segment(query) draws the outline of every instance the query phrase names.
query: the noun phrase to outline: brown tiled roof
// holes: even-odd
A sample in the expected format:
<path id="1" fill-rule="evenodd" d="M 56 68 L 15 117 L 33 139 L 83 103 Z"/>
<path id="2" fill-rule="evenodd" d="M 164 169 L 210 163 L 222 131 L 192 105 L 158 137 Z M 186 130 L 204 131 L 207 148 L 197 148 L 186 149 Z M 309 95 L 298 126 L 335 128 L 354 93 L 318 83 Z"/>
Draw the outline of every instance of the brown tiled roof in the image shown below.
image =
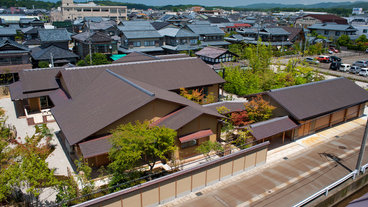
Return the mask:
<path id="1" fill-rule="evenodd" d="M 60 70 L 64 70 L 61 68 L 56 68 L 54 69 L 36 69 L 24 70 L 20 72 L 19 73 L 20 79 L 22 83 L 23 91 L 24 92 L 38 91 L 45 90 L 56 89 L 59 87 L 55 80 L 55 76 Z"/>
<path id="2" fill-rule="evenodd" d="M 27 69 L 32 69 L 32 64 L 17 64 L 19 65 L 14 65 L 0 66 L 0 74 L 13 73 L 17 73 L 22 70 Z"/>
<path id="3" fill-rule="evenodd" d="M 216 58 L 224 54 L 229 51 L 227 49 L 215 47 L 209 46 L 207 47 L 206 47 L 195 53 L 196 55 L 201 56 L 212 58 Z"/>
<path id="4" fill-rule="evenodd" d="M 331 14 L 309 14 L 303 17 L 309 16 L 317 19 L 323 22 L 323 23 L 328 22 L 336 22 L 338 24 L 348 24 L 347 20 L 341 17 Z"/>
<path id="5" fill-rule="evenodd" d="M 288 116 L 283 116 L 285 117 L 280 117 L 271 119 L 266 121 L 260 122 L 250 125 L 250 133 L 258 140 L 266 138 L 277 134 L 286 131 L 290 130 L 297 127 L 298 125 L 293 122 Z"/>
<path id="6" fill-rule="evenodd" d="M 288 27 L 281 27 L 285 30 L 290 33 L 288 37 L 289 41 L 293 41 L 298 34 L 302 31 L 302 28 Z"/>
<path id="7" fill-rule="evenodd" d="M 205 105 L 203 105 L 203 106 L 212 110 L 217 111 L 217 107 L 218 108 L 223 106 L 230 110 L 228 113 L 237 112 L 239 112 L 245 110 L 244 101 L 226 101 L 222 102 L 218 102 Z"/>
<path id="8" fill-rule="evenodd" d="M 168 115 L 164 117 L 156 123 L 154 124 L 157 126 L 164 126 L 172 129 L 177 130 L 191 121 L 200 116 L 203 112 L 192 107 L 188 106 L 184 108 L 183 108 Z"/>
<path id="9" fill-rule="evenodd" d="M 198 139 L 209 136 L 215 134 L 211 131 L 213 130 L 208 129 L 206 130 L 201 130 L 197 132 L 184 136 L 180 137 L 179 140 L 182 143 L 197 139 Z"/>
<path id="10" fill-rule="evenodd" d="M 362 103 L 363 103 L 368 101 L 368 92 L 351 81 L 344 78 L 337 78 L 301 85 L 272 90 L 266 93 L 269 96 L 289 112 L 291 116 L 297 120 L 306 120 L 342 109 Z"/>
<path id="11" fill-rule="evenodd" d="M 56 90 L 50 90 L 40 91 L 29 93 L 23 93 L 23 91 L 22 82 L 18 81 L 17 82 L 10 84 L 9 87 L 11 98 L 11 100 L 22 100 L 22 99 L 38 97 L 45 96 L 49 95 L 55 91 Z"/>
<path id="12" fill-rule="evenodd" d="M 107 154 L 111 148 L 113 146 L 112 145 L 109 140 L 109 139 L 111 136 L 112 135 L 108 135 L 103 137 L 80 143 L 79 146 L 83 156 L 83 158 L 88 158 L 100 155 Z"/>
<path id="13" fill-rule="evenodd" d="M 139 52 L 133 52 L 123 57 L 118 59 L 118 60 L 113 61 L 113 64 L 118 63 L 124 63 L 131 62 L 144 61 L 155 60 L 160 59 L 154 56 Z"/>
<path id="14" fill-rule="evenodd" d="M 221 117 L 218 113 L 203 107 L 175 93 L 138 81 L 126 76 L 122 76 L 125 80 L 117 77 L 118 74 L 113 75 L 109 72 L 104 70 L 93 80 L 76 96 L 72 97 L 72 101 L 64 102 L 61 106 L 60 104 L 51 109 L 56 121 L 64 133 L 70 144 L 74 144 L 79 142 L 130 113 L 156 99 L 164 100 L 176 103 L 185 106 L 189 106 L 193 112 L 201 114 L 205 113 L 214 116 Z"/>

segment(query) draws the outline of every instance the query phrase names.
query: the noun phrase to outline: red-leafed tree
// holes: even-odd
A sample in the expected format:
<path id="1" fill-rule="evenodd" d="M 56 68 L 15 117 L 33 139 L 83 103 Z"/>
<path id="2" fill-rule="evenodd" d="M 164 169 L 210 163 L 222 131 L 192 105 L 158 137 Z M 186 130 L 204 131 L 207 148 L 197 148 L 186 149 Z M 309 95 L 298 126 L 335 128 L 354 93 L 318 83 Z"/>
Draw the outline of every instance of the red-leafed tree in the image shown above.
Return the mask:
<path id="1" fill-rule="evenodd" d="M 240 112 L 235 112 L 231 113 L 231 114 L 230 118 L 233 124 L 237 126 L 242 126 L 252 123 L 253 121 L 249 119 L 249 116 L 247 111 L 242 111 Z"/>

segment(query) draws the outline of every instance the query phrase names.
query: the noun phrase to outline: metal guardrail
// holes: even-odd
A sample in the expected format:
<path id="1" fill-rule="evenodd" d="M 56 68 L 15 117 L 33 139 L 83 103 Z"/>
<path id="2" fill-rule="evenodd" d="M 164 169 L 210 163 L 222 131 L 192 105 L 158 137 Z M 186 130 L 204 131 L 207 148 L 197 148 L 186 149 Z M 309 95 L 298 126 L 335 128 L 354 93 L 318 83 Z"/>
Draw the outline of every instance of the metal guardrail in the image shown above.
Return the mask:
<path id="1" fill-rule="evenodd" d="M 364 174 L 366 170 L 368 167 L 368 163 L 364 165 L 363 165 L 360 170 L 363 174 Z"/>
<path id="2" fill-rule="evenodd" d="M 328 194 L 329 190 L 330 190 L 343 183 L 351 178 L 355 179 L 356 175 L 358 174 L 358 170 L 354 170 L 354 171 L 350 173 L 342 178 L 326 187 L 314 194 L 300 202 L 292 206 L 295 207 L 299 207 L 304 205 L 315 199 L 324 194 L 326 197 Z M 366 167 L 368 167 L 368 163 L 361 168 L 362 170 L 364 166 L 364 172 Z"/>

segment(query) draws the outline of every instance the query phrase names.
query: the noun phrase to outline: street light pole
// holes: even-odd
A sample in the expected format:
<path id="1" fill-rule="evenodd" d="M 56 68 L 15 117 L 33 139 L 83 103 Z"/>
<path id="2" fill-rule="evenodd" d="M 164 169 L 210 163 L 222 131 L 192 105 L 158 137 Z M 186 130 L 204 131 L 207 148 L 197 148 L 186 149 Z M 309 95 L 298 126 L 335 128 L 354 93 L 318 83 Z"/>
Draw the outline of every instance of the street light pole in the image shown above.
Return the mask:
<path id="1" fill-rule="evenodd" d="M 363 137 L 360 149 L 359 155 L 356 166 L 356 170 L 358 171 L 358 175 L 361 167 L 362 161 L 362 159 L 364 154 L 366 143 L 366 142 L 368 135 L 368 118 L 367 121 Z"/>

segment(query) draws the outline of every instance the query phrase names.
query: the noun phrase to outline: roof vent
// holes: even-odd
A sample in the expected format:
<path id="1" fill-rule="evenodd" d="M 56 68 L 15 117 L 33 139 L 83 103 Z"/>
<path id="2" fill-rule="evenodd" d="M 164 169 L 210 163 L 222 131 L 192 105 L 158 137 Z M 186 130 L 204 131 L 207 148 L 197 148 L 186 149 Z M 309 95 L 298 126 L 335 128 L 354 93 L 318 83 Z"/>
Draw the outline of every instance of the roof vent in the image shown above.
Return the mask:
<path id="1" fill-rule="evenodd" d="M 155 94 L 145 89 L 129 80 L 123 77 L 122 76 L 115 73 L 108 69 L 106 69 L 107 72 L 123 81 L 126 83 L 128 83 L 130 85 L 143 92 L 150 96 L 155 96 Z"/>

